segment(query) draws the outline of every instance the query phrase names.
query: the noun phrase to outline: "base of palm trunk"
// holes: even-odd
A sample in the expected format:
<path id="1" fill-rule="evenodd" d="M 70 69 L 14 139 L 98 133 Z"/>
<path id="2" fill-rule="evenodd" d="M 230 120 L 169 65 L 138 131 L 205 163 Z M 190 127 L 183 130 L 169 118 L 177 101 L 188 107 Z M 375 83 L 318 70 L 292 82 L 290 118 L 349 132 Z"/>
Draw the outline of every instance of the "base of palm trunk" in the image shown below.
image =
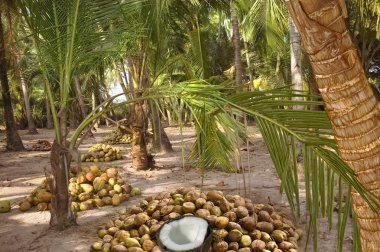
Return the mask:
<path id="1" fill-rule="evenodd" d="M 165 223 L 160 229 L 157 234 L 157 242 L 160 247 L 162 251 L 175 252 L 183 251 L 190 252 L 207 252 L 211 246 L 212 238 L 212 231 L 208 223 L 205 219 L 199 217 L 191 216 L 182 216 L 173 219 Z"/>

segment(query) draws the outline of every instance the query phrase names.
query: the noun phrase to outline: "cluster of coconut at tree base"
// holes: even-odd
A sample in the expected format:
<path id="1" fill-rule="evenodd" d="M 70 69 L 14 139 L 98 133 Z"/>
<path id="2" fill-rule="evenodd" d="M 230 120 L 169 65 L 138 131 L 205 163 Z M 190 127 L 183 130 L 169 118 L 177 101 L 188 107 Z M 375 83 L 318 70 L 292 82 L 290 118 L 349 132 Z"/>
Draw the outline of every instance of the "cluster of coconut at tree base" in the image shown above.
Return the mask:
<path id="1" fill-rule="evenodd" d="M 92 145 L 87 154 L 83 154 L 81 157 L 81 161 L 84 162 L 108 162 L 122 159 L 122 156 L 118 147 L 114 147 L 110 145 L 100 144 L 99 144 Z"/>
<path id="2" fill-rule="evenodd" d="M 101 207 L 107 205 L 117 206 L 122 202 L 127 200 L 132 196 L 140 195 L 141 193 L 140 189 L 127 184 L 125 180 L 118 174 L 118 170 L 115 168 L 108 168 L 102 171 L 99 167 L 95 166 L 83 167 L 81 172 L 71 177 L 69 181 L 69 192 L 72 198 L 71 208 L 74 212 L 88 210 L 94 207 Z M 52 196 L 46 179 L 36 189 L 19 204 L 19 210 L 24 212 L 35 206 L 38 211 L 42 211 L 49 210 Z M 11 207 L 9 201 L 0 201 L 0 213 L 1 211 L 1 205 L 4 205 L 4 212 L 10 211 Z"/>
<path id="3" fill-rule="evenodd" d="M 124 210 L 115 218 L 98 230 L 99 241 L 93 243 L 91 247 L 93 251 L 112 252 L 157 252 L 162 251 L 157 240 L 160 236 L 159 232 L 163 225 L 169 221 L 186 215 L 197 216 L 207 220 L 212 229 L 212 239 L 211 250 L 217 252 L 235 251 L 242 252 L 297 252 L 297 242 L 302 236 L 302 231 L 296 228 L 286 215 L 277 213 L 271 205 L 265 204 L 253 204 L 251 200 L 237 195 L 225 195 L 219 191 L 200 192 L 194 189 L 180 188 L 173 191 L 160 193 L 154 197 L 150 196 L 141 201 L 138 205 Z"/>
<path id="4" fill-rule="evenodd" d="M 111 135 L 105 138 L 104 143 L 111 144 L 130 144 L 132 141 L 132 135 L 130 134 L 125 134 L 118 129 L 112 131 Z"/>

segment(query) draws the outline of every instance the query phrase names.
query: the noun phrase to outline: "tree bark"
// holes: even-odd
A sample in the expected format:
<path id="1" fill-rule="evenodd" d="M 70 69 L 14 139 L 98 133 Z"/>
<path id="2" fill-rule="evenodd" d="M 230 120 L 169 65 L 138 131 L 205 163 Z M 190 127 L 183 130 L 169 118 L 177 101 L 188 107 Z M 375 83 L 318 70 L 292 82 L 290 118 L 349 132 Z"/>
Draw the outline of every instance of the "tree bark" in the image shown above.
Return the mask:
<path id="1" fill-rule="evenodd" d="M 7 150 L 15 151 L 19 151 L 24 150 L 24 146 L 15 126 L 13 110 L 12 105 L 8 79 L 6 65 L 6 53 L 4 41 L 4 35 L 2 19 L 2 13 L 0 9 L 0 77 L 1 83 L 3 104 L 4 110 L 4 117 L 6 125 L 6 146 Z"/>
<path id="2" fill-rule="evenodd" d="M 237 86 L 241 85 L 242 81 L 243 70 L 242 66 L 241 55 L 240 41 L 239 26 L 237 17 L 234 9 L 231 5 L 231 18 L 233 34 L 233 39 L 235 67 L 235 85 Z"/>
<path id="3" fill-rule="evenodd" d="M 289 17 L 290 37 L 290 42 L 291 64 L 291 76 L 293 88 L 293 90 L 303 91 L 302 75 L 301 64 L 301 47 L 300 36 L 297 30 L 291 17 Z M 303 110 L 304 106 L 300 105 L 296 105 L 293 109 L 299 110 Z M 304 97 L 294 97 L 293 100 L 296 101 L 302 101 Z"/>
<path id="4" fill-rule="evenodd" d="M 25 110 L 27 118 L 28 124 L 28 133 L 31 134 L 38 134 L 37 128 L 36 128 L 32 114 L 32 112 L 30 106 L 30 102 L 28 90 L 28 87 L 24 77 L 21 71 L 21 69 L 18 69 L 19 71 L 22 90 L 25 106 Z"/>
<path id="5" fill-rule="evenodd" d="M 143 170 L 147 169 L 149 164 L 148 155 L 145 139 L 146 129 L 146 118 L 143 107 L 143 101 L 137 101 L 130 107 L 134 110 L 131 114 L 132 117 L 131 122 L 132 132 L 133 130 L 131 152 L 132 156 L 132 167 L 137 170 Z M 135 92 L 136 98 L 141 96 L 141 92 Z"/>
<path id="6" fill-rule="evenodd" d="M 253 73 L 251 67 L 251 65 L 249 55 L 249 47 L 247 42 L 245 40 L 244 43 L 244 47 L 246 51 L 246 60 L 247 66 L 249 77 L 249 85 L 248 89 L 249 91 L 253 91 L 254 87 L 253 86 L 253 77 L 254 79 Z"/>
<path id="7" fill-rule="evenodd" d="M 379 197 L 380 192 L 380 106 L 366 76 L 355 46 L 346 25 L 346 8 L 343 0 L 289 0 L 288 5 L 289 11 L 300 33 L 304 49 L 309 56 L 317 84 L 323 99 L 326 111 L 331 121 L 337 142 L 340 155 L 345 162 L 353 169 L 361 183 L 370 191 Z M 363 251 L 378 251 L 380 247 L 380 213 L 373 212 L 357 192 L 352 192 L 353 208 L 356 214 L 360 230 L 361 243 Z"/>

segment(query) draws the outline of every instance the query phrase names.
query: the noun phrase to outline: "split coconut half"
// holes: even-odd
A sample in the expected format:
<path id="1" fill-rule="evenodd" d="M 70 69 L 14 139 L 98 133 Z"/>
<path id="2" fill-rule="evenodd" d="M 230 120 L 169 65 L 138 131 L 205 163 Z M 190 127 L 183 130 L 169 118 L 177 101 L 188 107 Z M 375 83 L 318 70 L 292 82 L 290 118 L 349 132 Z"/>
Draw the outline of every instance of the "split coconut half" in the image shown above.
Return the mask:
<path id="1" fill-rule="evenodd" d="M 157 239 L 158 243 L 163 250 L 168 251 L 208 251 L 211 244 L 212 237 L 211 233 L 211 229 L 208 223 L 205 219 L 199 217 L 191 216 L 182 216 L 171 220 L 167 222 L 162 226 L 157 235 Z"/>

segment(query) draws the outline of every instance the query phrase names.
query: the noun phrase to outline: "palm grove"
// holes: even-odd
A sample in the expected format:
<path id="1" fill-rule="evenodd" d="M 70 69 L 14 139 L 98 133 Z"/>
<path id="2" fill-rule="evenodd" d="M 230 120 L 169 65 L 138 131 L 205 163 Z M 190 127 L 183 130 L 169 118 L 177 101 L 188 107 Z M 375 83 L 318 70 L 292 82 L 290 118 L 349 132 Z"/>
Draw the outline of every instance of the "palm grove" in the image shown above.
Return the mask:
<path id="1" fill-rule="evenodd" d="M 171 151 L 171 145 L 160 120 L 181 125 L 192 121 L 197 131 L 197 140 L 187 160 L 202 169 L 215 168 L 230 171 L 235 171 L 236 146 L 246 139 L 243 119 L 254 120 L 261 132 L 282 183 L 281 188 L 287 197 L 295 217 L 300 216 L 299 203 L 297 156 L 302 154 L 306 189 L 307 209 L 310 213 L 310 226 L 315 234 L 319 216 L 328 217 L 331 227 L 334 189 L 349 191 L 347 202 L 346 206 L 339 225 L 338 249 L 341 249 L 345 220 L 351 212 L 357 224 L 354 234 L 355 250 L 374 251 L 380 246 L 380 216 L 374 209 L 378 208 L 379 184 L 378 172 L 380 140 L 378 100 L 376 96 L 379 85 L 379 31 L 380 3 L 376 0 L 367 1 L 319 0 L 264 1 L 260 0 L 212 1 L 143 0 L 107 1 L 54 0 L 50 1 L 22 0 L 16 1 L 0 0 L 0 72 L 3 110 L 1 119 L 6 127 L 6 148 L 12 152 L 25 149 L 16 128 L 27 128 L 30 133 L 37 134 L 37 127 L 54 128 L 55 135 L 48 178 L 54 192 L 51 225 L 61 229 L 75 223 L 75 217 L 68 206 L 67 171 L 81 141 L 81 133 L 87 136 L 96 123 L 115 123 L 124 118 L 124 125 L 133 136 L 131 156 L 133 168 L 146 170 L 152 161 L 146 146 L 148 121 L 153 131 L 153 143 L 155 151 Z M 108 91 L 118 84 L 123 93 L 112 97 Z M 317 235 L 314 235 L 314 249 L 317 250 Z"/>

